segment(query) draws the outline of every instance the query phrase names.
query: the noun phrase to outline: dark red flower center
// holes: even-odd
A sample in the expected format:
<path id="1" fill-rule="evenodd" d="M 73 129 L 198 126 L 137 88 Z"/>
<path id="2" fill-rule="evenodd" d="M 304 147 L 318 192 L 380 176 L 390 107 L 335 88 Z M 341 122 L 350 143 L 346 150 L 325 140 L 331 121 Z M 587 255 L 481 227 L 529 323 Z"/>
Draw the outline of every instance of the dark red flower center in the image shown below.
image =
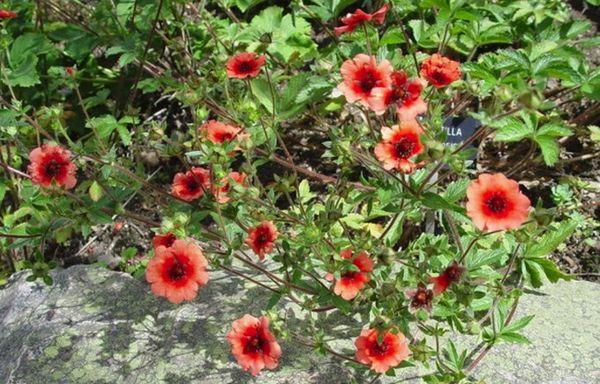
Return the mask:
<path id="1" fill-rule="evenodd" d="M 390 347 L 390 345 L 384 340 L 380 343 L 375 342 L 372 348 L 373 353 L 379 356 L 385 356 L 388 351 Z"/>
<path id="2" fill-rule="evenodd" d="M 44 169 L 47 176 L 50 177 L 57 177 L 61 172 L 64 165 L 64 164 L 56 159 L 51 159 L 45 163 Z"/>
<path id="3" fill-rule="evenodd" d="M 174 234 L 170 233 L 166 234 L 161 240 L 161 245 L 163 245 L 168 248 L 171 247 L 177 238 Z"/>
<path id="4" fill-rule="evenodd" d="M 395 153 L 398 158 L 403 159 L 407 159 L 411 157 L 414 153 L 416 145 L 416 142 L 411 137 L 405 136 L 400 138 L 393 144 Z"/>
<path id="5" fill-rule="evenodd" d="M 268 232 L 269 231 L 262 229 L 264 230 L 259 230 L 256 240 L 259 246 L 261 246 L 269 242 L 270 240 L 270 236 Z"/>
<path id="6" fill-rule="evenodd" d="M 379 73 L 372 68 L 363 67 L 363 70 L 358 79 L 358 84 L 361 90 L 366 93 L 370 92 L 377 84 L 380 79 Z"/>
<path id="7" fill-rule="evenodd" d="M 350 280 L 352 280 L 356 279 L 359 274 L 361 274 L 361 272 L 355 271 L 346 271 L 342 276 L 342 278 Z"/>
<path id="8" fill-rule="evenodd" d="M 448 82 L 448 78 L 446 74 L 442 71 L 438 70 L 434 70 L 433 73 L 430 74 L 430 77 L 435 80 L 436 83 L 441 83 L 443 84 Z"/>
<path id="9" fill-rule="evenodd" d="M 236 136 L 232 133 L 230 132 L 217 132 L 215 136 L 218 142 L 219 141 L 220 142 L 230 141 Z"/>
<path id="10" fill-rule="evenodd" d="M 265 338 L 261 329 L 256 328 L 251 335 L 247 336 L 247 338 L 244 347 L 244 353 L 255 353 L 262 352 L 267 344 L 268 346 L 268 340 Z"/>
<path id="11" fill-rule="evenodd" d="M 445 270 L 443 274 L 446 278 L 447 280 L 451 282 L 455 282 L 459 280 L 463 272 L 463 268 L 458 265 L 453 264 Z"/>
<path id="12" fill-rule="evenodd" d="M 238 71 L 244 73 L 252 72 L 254 69 L 254 63 L 251 61 L 242 61 L 238 63 Z"/>
<path id="13" fill-rule="evenodd" d="M 497 214 L 505 211 L 507 207 L 507 199 L 503 194 L 499 193 L 495 193 L 490 196 L 485 202 L 488 209 L 492 212 Z"/>
<path id="14" fill-rule="evenodd" d="M 187 274 L 187 265 L 175 258 L 173 264 L 168 268 L 168 272 L 169 278 L 173 281 L 178 281 L 184 278 Z"/>
<path id="15" fill-rule="evenodd" d="M 423 286 L 419 286 L 416 293 L 413 297 L 410 305 L 414 308 L 428 307 L 433 299 L 433 291 L 427 289 Z"/>

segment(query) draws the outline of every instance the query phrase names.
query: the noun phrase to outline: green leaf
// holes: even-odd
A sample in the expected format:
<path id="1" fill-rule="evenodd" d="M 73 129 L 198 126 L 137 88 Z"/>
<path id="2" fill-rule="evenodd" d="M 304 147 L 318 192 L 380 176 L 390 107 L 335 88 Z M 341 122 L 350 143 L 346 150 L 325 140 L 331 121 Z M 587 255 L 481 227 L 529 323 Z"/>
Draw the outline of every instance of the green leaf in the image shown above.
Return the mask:
<path id="1" fill-rule="evenodd" d="M 453 203 L 449 202 L 439 195 L 431 192 L 427 192 L 423 194 L 422 202 L 424 206 L 434 209 L 447 209 L 453 211 L 459 212 L 463 212 L 464 210 L 463 208 Z"/>
<path id="2" fill-rule="evenodd" d="M 445 192 L 444 190 L 443 198 L 447 201 L 451 203 L 457 202 L 465 197 L 467 188 L 471 181 L 467 178 L 462 178 L 451 183 L 447 186 Z"/>
<path id="3" fill-rule="evenodd" d="M 38 58 L 32 54 L 29 54 L 27 59 L 21 63 L 16 67 L 7 70 L 7 76 L 8 84 L 12 86 L 29 87 L 33 86 L 40 83 L 40 79 L 37 72 L 37 68 Z"/>
<path id="4" fill-rule="evenodd" d="M 534 130 L 529 124 L 525 124 L 521 121 L 515 117 L 509 116 L 496 123 L 493 123 L 492 126 L 497 127 L 495 138 L 497 141 L 512 142 L 519 141 L 532 136 L 534 134 Z"/>
<path id="5" fill-rule="evenodd" d="M 547 123 L 537 130 L 536 134 L 554 137 L 563 137 L 571 135 L 572 131 L 567 127 L 563 125 L 554 123 Z"/>
<path id="6" fill-rule="evenodd" d="M 255 78 L 257 79 L 252 80 L 251 84 L 251 88 L 253 93 L 258 100 L 270 113 L 273 109 L 273 103 L 269 84 L 266 80 Z"/>
<path id="7" fill-rule="evenodd" d="M 561 222 L 557 229 L 548 232 L 537 239 L 536 243 L 527 247 L 523 255 L 526 258 L 536 258 L 546 256 L 552 252 L 562 243 L 572 235 L 579 224 L 579 222 L 575 220 Z"/>
<path id="8" fill-rule="evenodd" d="M 282 294 L 278 293 L 273 293 L 269 299 L 266 308 L 267 311 L 271 309 L 281 300 L 282 296 Z"/>
<path id="9" fill-rule="evenodd" d="M 542 152 L 542 156 L 546 164 L 550 166 L 554 165 L 559 158 L 560 150 L 557 140 L 553 137 L 549 136 L 535 136 L 534 140 L 537 142 Z"/>
<path id="10" fill-rule="evenodd" d="M 512 322 L 507 326 L 502 329 L 502 333 L 509 332 L 515 332 L 520 330 L 525 327 L 532 321 L 535 316 L 533 315 L 528 315 L 530 316 L 525 316 L 517 320 Z"/>
<path id="11" fill-rule="evenodd" d="M 509 332 L 505 333 L 501 333 L 499 336 L 498 334 L 498 339 L 504 341 L 512 343 L 530 344 L 531 343 L 529 339 L 523 335 L 520 334 L 516 332 Z"/>
<path id="12" fill-rule="evenodd" d="M 100 185 L 95 181 L 90 185 L 88 192 L 89 192 L 89 194 L 90 198 L 95 202 L 99 201 L 103 195 L 103 191 Z"/>

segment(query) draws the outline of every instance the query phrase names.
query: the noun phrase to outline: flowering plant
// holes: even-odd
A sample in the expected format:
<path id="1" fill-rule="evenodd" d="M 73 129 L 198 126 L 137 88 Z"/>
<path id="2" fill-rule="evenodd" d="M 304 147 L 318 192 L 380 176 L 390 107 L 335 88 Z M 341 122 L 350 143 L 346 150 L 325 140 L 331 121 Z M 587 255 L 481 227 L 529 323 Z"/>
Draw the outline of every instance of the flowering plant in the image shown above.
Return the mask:
<path id="1" fill-rule="evenodd" d="M 241 368 L 257 376 L 264 369 L 278 369 L 284 343 L 298 342 L 343 359 L 357 369 L 373 375 L 402 375 L 403 368 L 416 365 L 428 371 L 422 378 L 431 383 L 462 382 L 496 343 L 528 341 L 520 332 L 533 318 L 512 318 L 524 287 L 539 287 L 546 280 L 570 279 L 547 256 L 572 235 L 583 218 L 543 204 L 518 181 L 518 172 L 530 163 L 549 168 L 559 160 L 561 139 L 572 135 L 572 127 L 588 120 L 566 121 L 557 105 L 556 96 L 598 99 L 598 75 L 580 58 L 562 60 L 578 50 L 563 43 L 578 36 L 586 27 L 570 20 L 568 25 L 519 8 L 517 0 L 486 8 L 466 1 L 378 1 L 379 8 L 356 9 L 340 19 L 341 11 L 354 1 L 292 1 L 286 9 L 248 1 L 202 2 L 202 6 L 162 0 L 141 8 L 121 8 L 112 27 L 136 30 L 132 37 L 112 42 L 103 54 L 106 64 L 91 52 L 109 40 L 97 26 L 107 22 L 91 8 L 64 11 L 88 14 L 90 24 L 59 26 L 48 37 L 22 20 L 36 11 L 24 4 L 2 22 L 12 31 L 36 30 L 5 41 L 11 56 L 3 54 L 3 112 L 2 193 L 12 196 L 2 229 L 2 246 L 12 269 L 32 268 L 32 277 L 51 283 L 48 244 L 62 244 L 79 235 L 87 238 L 99 224 L 113 224 L 116 217 L 146 226 L 142 255 L 128 247 L 116 267 L 145 278 L 152 293 L 175 304 L 196 298 L 198 291 L 211 282 L 211 269 L 221 269 L 261 287 L 270 298 L 264 313 L 239 313 L 225 339 Z M 475 144 L 528 142 L 529 149 L 511 148 L 518 161 L 477 165 Z M 347 332 L 352 348 L 338 351 L 328 343 L 333 314 L 360 315 L 362 327 Z M 476 117 L 481 126 L 454 145 L 450 140 L 449 117 Z M 283 307 L 291 302 L 306 312 L 309 333 L 286 328 Z M 449 331 L 476 336 L 481 343 L 473 350 L 459 352 Z M 43 94 L 61 89 L 65 98 L 50 107 Z M 512 48 L 506 34 L 526 35 L 521 48 Z M 112 87 L 104 89 L 86 76 L 103 78 L 101 64 Z M 563 7 L 545 3 L 560 18 L 567 19 Z M 40 57 L 57 61 L 55 66 L 37 65 Z M 137 196 L 139 211 L 135 212 L 126 207 Z M 81 121 L 67 121 L 74 111 L 79 111 Z M 552 82 L 560 82 L 558 90 L 546 90 Z M 19 101 L 29 95 L 31 107 Z M 174 109 L 183 115 L 173 120 Z"/>

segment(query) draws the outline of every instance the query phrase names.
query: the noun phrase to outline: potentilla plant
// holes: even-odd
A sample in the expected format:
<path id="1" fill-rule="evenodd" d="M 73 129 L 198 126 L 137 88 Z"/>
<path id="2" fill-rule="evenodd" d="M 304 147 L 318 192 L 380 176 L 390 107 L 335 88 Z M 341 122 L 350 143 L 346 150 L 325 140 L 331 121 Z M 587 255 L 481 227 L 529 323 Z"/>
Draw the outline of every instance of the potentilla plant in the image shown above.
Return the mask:
<path id="1" fill-rule="evenodd" d="M 321 56 L 310 36 L 308 19 L 325 10 L 293 1 L 295 19 L 278 7 L 267 7 L 249 23 L 210 18 L 204 30 L 213 43 L 211 56 L 202 59 L 208 70 L 189 68 L 196 77 L 174 89 L 195 108 L 194 121 L 186 135 L 157 138 L 134 127 L 140 122 L 134 117 L 89 117 L 87 141 L 75 142 L 63 128 L 49 134 L 48 125 L 13 102 L 6 105 L 35 129 L 37 145 L 32 146 L 23 172 L 3 160 L 3 169 L 45 198 L 56 200 L 62 214 L 75 218 L 81 212 L 92 218 L 114 214 L 146 224 L 153 236 L 147 256 L 139 260 L 151 293 L 174 304 L 196 300 L 199 291 L 211 281 L 211 269 L 219 269 L 264 288 L 267 304 L 263 312 L 246 313 L 242 307 L 224 338 L 240 368 L 256 375 L 279 367 L 285 343 L 300 343 L 340 359 L 374 379 L 383 374 L 402 378 L 407 367 L 418 367 L 428 383 L 465 383 L 473 369 L 496 343 L 529 341 L 521 332 L 533 316 L 514 317 L 524 286 L 539 288 L 545 280 L 568 279 L 547 256 L 575 231 L 578 219 L 559 221 L 561 211 L 542 209 L 510 175 L 515 172 L 478 171 L 473 144 L 492 138 L 502 141 L 532 140 L 549 166 L 556 162 L 556 139 L 572 132 L 557 116 L 541 114 L 535 106 L 515 104 L 493 94 L 490 78 L 513 70 L 522 52 L 506 53 L 496 65 L 490 57 L 472 62 L 478 47 L 487 43 L 480 37 L 466 51 L 453 36 L 461 29 L 449 26 L 437 36 L 439 44 L 421 44 L 426 21 L 407 28 L 399 2 L 383 2 L 371 10 L 359 9 L 321 28 L 331 44 Z M 167 188 L 128 168 L 117 148 L 136 144 L 157 151 L 161 157 L 178 159 Z M 323 129 L 323 166 L 298 154 L 291 131 L 311 130 L 315 125 Z M 481 126 L 457 145 L 447 143 L 446 118 L 469 114 L 479 119 Z M 127 211 L 123 198 L 130 190 L 153 199 L 159 208 L 153 218 Z M 336 323 L 352 318 L 361 323 L 345 332 L 346 347 L 334 347 L 330 334 Z M 291 304 L 304 310 L 306 329 L 289 328 L 285 308 Z M 430 1 L 442 17 L 454 18 L 466 2 Z M 63 74 L 78 95 L 76 68 L 68 67 Z M 476 339 L 471 350 L 456 347 L 461 333 Z M 402 49 L 389 50 L 385 38 L 401 41 Z M 39 277 L 47 276 L 42 255 L 38 265 Z M 198 17 L 211 13 L 189 6 Z M 475 99 L 482 101 L 478 112 L 470 101 Z M 106 143 L 108 137 L 118 137 L 121 143 Z"/>

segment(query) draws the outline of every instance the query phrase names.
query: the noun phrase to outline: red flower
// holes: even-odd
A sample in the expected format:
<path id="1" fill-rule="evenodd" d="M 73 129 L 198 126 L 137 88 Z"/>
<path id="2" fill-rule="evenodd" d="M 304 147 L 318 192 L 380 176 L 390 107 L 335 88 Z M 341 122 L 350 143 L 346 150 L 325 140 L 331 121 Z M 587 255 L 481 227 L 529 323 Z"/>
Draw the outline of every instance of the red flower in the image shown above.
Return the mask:
<path id="1" fill-rule="evenodd" d="M 159 246 L 163 246 L 167 248 L 171 247 L 173 244 L 177 239 L 177 238 L 172 232 L 168 232 L 164 235 L 156 234 L 154 237 L 152 241 L 153 242 L 153 246 L 156 250 Z"/>
<path id="2" fill-rule="evenodd" d="M 409 80 L 408 77 L 404 71 L 394 71 L 391 75 L 391 86 L 387 88 L 374 88 L 371 93 L 369 104 L 374 111 L 379 115 L 384 113 L 388 107 L 395 104 L 398 115 L 400 121 L 406 121 L 415 119 L 418 115 L 427 112 L 427 105 L 424 100 L 420 97 L 423 89 L 423 81 L 420 79 L 413 79 Z"/>
<path id="3" fill-rule="evenodd" d="M 481 174 L 476 181 L 472 181 L 467 190 L 467 215 L 471 218 L 478 229 L 489 232 L 499 230 L 516 229 L 527 220 L 530 205 L 530 201 L 525 195 L 520 192 L 518 182 L 507 178 L 501 173 L 495 174 Z"/>
<path id="4" fill-rule="evenodd" d="M 386 4 L 375 12 L 371 14 L 369 14 L 360 9 L 357 10 L 353 13 L 349 13 L 344 17 L 340 21 L 345 25 L 343 26 L 334 28 L 335 34 L 339 36 L 344 33 L 348 33 L 353 31 L 359 26 L 367 22 L 372 21 L 379 25 L 383 24 L 387 12 L 390 7 Z"/>
<path id="5" fill-rule="evenodd" d="M 1 9 L 0 10 L 0 19 L 12 19 L 17 17 L 18 15 L 18 14 L 12 11 Z"/>
<path id="6" fill-rule="evenodd" d="M 409 308 L 412 312 L 422 308 L 426 309 L 427 311 L 431 311 L 434 292 L 426 287 L 424 283 L 418 283 L 417 289 L 408 291 L 406 293 L 407 298 L 410 300 L 410 306 Z"/>
<path id="7" fill-rule="evenodd" d="M 430 282 L 434 284 L 433 291 L 434 295 L 438 295 L 446 291 L 451 284 L 459 281 L 461 276 L 465 272 L 465 268 L 461 266 L 455 261 L 449 266 L 437 277 L 430 277 Z"/>
<path id="8" fill-rule="evenodd" d="M 28 167 L 28 172 L 31 177 L 32 182 L 43 187 L 51 187 L 54 183 L 66 189 L 72 189 L 76 184 L 76 166 L 71 161 L 71 152 L 61 147 L 49 144 L 45 144 L 32 150 L 29 155 L 30 163 Z"/>
<path id="9" fill-rule="evenodd" d="M 255 227 L 249 230 L 249 234 L 245 242 L 259 256 L 260 260 L 264 259 L 265 255 L 271 252 L 273 248 L 275 240 L 277 239 L 279 234 L 274 224 L 269 221 L 264 221 Z"/>
<path id="10" fill-rule="evenodd" d="M 146 279 L 151 285 L 152 292 L 157 296 L 165 297 L 171 302 L 176 304 L 186 300 L 193 300 L 197 295 L 198 287 L 206 284 L 209 278 L 206 269 L 208 264 L 199 246 L 185 240 L 175 240 L 170 248 L 161 245 L 155 249 L 155 255 L 148 264 L 146 271 Z"/>
<path id="11" fill-rule="evenodd" d="M 364 329 L 355 341 L 356 353 L 356 359 L 363 364 L 369 365 L 371 369 L 378 373 L 384 373 L 391 368 L 395 367 L 408 357 L 410 353 L 405 336 L 399 332 L 395 334 L 390 331 L 386 331 L 381 338 L 381 343 L 378 342 L 380 335 L 376 329 Z"/>
<path id="12" fill-rule="evenodd" d="M 346 300 L 351 300 L 355 298 L 360 290 L 370 281 L 369 273 L 373 270 L 373 262 L 365 251 L 360 252 L 352 259 L 352 249 L 345 249 L 340 254 L 343 259 L 351 259 L 353 264 L 358 270 L 351 270 L 344 272 L 334 286 L 334 293 Z"/>
<path id="13" fill-rule="evenodd" d="M 388 170 L 395 169 L 404 173 L 410 173 L 418 166 L 409 159 L 423 152 L 424 147 L 420 139 L 421 129 L 417 122 L 413 120 L 411 121 L 402 121 L 399 126 L 393 126 L 392 128 L 382 127 L 382 140 L 375 148 L 375 155 L 379 161 L 383 162 L 383 167 Z"/>
<path id="14" fill-rule="evenodd" d="M 236 183 L 242 185 L 247 186 L 245 182 L 247 175 L 242 172 L 236 172 L 231 172 L 225 177 L 221 179 L 218 187 L 214 189 L 213 194 L 215 195 L 217 202 L 223 204 L 229 202 L 230 198 L 227 194 L 229 191 L 231 186 L 230 181 L 232 180 Z"/>
<path id="15" fill-rule="evenodd" d="M 216 144 L 220 144 L 234 140 L 237 137 L 241 130 L 241 128 L 229 125 L 213 120 L 209 120 L 200 128 L 200 132 L 211 142 Z"/>
<path id="16" fill-rule="evenodd" d="M 228 333 L 227 338 L 232 348 L 232 353 L 241 367 L 255 376 L 264 368 L 271 370 L 275 369 L 278 365 L 278 361 L 281 355 L 281 349 L 275 338 L 269 328 L 269 321 L 267 317 L 263 316 L 256 318 L 247 314 L 232 323 L 232 330 Z"/>
<path id="17" fill-rule="evenodd" d="M 358 54 L 353 59 L 345 61 L 342 65 L 340 71 L 344 81 L 338 85 L 338 89 L 345 95 L 347 102 L 352 103 L 358 101 L 365 106 L 373 109 L 370 103 L 370 99 L 373 89 L 378 88 L 389 88 L 391 83 L 391 74 L 393 71 L 390 61 L 384 60 L 378 65 L 374 57 L 363 54 Z"/>
<path id="18" fill-rule="evenodd" d="M 228 77 L 242 79 L 250 77 L 256 77 L 259 73 L 266 60 L 265 55 L 260 55 L 260 56 L 253 52 L 243 52 L 231 57 L 226 64 L 227 73 Z"/>
<path id="19" fill-rule="evenodd" d="M 420 73 L 429 83 L 438 88 L 447 86 L 461 77 L 460 63 L 449 59 L 438 54 L 434 54 L 422 62 Z"/>
<path id="20" fill-rule="evenodd" d="M 113 230 L 114 233 L 117 233 L 121 231 L 124 225 L 124 223 L 120 221 L 118 221 L 114 223 Z"/>
<path id="21" fill-rule="evenodd" d="M 192 201 L 201 197 L 210 187 L 210 172 L 204 168 L 194 167 L 185 173 L 177 173 L 174 178 L 171 193 L 175 196 L 186 201 Z"/>

